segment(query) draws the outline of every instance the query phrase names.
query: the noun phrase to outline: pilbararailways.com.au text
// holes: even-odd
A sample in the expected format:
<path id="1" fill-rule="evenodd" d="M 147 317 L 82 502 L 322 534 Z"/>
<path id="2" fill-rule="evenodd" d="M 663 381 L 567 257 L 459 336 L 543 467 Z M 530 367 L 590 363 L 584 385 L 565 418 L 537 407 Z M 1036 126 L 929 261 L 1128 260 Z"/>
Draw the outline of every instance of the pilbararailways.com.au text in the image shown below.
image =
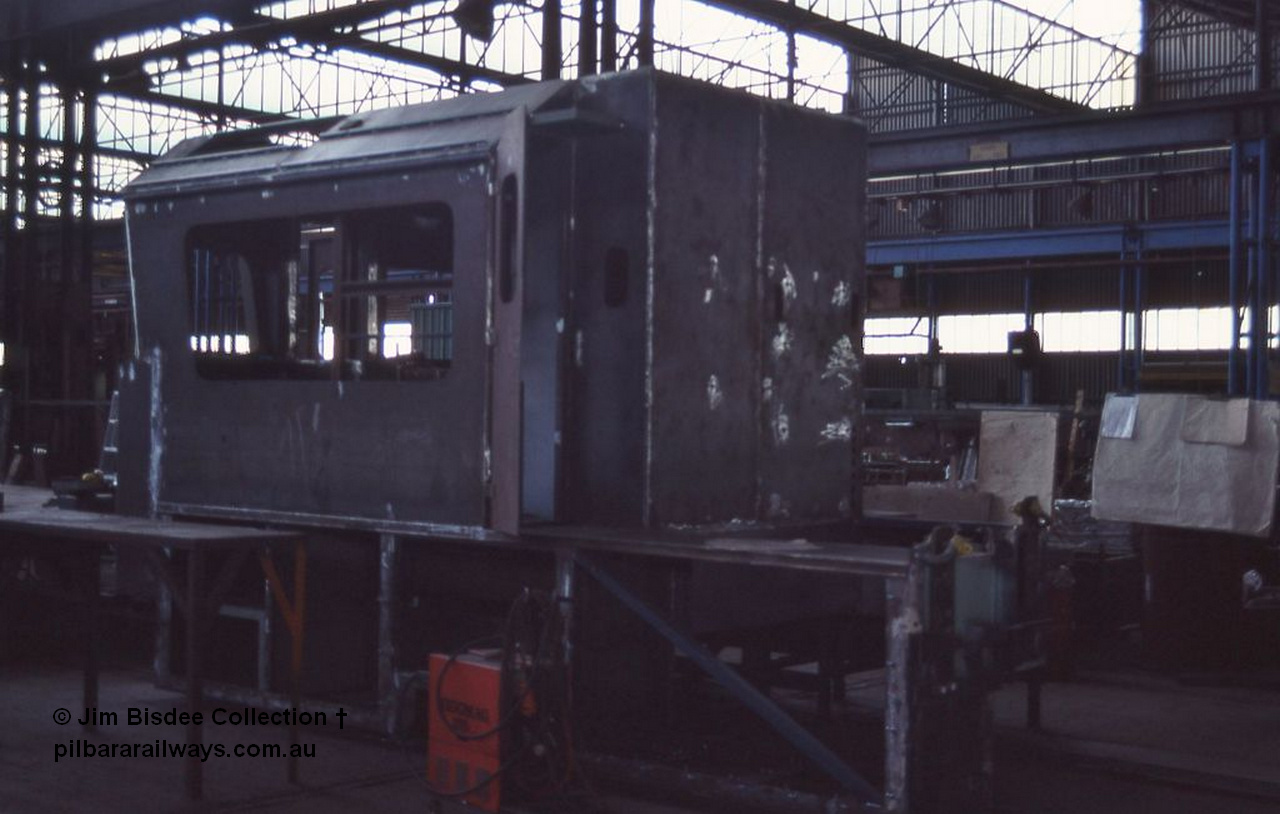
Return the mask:
<path id="1" fill-rule="evenodd" d="M 184 758 L 196 755 L 202 763 L 212 758 L 237 757 L 262 758 L 315 757 L 315 743 L 309 743 L 287 746 L 272 743 L 260 744 L 237 744 L 233 745 L 173 743 L 166 739 L 158 739 L 149 743 L 93 743 L 80 738 L 54 744 L 54 763 L 64 760 L 98 758 Z"/>

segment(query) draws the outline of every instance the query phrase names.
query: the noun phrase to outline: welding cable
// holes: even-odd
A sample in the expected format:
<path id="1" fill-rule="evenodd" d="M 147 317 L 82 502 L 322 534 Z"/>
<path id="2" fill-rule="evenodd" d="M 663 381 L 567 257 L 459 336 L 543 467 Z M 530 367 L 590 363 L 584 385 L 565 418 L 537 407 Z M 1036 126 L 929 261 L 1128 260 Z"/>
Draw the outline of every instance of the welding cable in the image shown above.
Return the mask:
<path id="1" fill-rule="evenodd" d="M 470 642 L 450 654 L 441 668 L 439 676 L 431 677 L 441 689 L 455 661 L 468 651 L 482 644 L 502 642 L 502 688 L 519 688 L 491 728 L 477 733 L 460 732 L 444 712 L 442 691 L 436 691 L 436 717 L 459 741 L 478 740 L 507 730 L 518 743 L 516 751 L 487 778 L 465 789 L 450 791 L 436 789 L 427 781 L 427 788 L 436 796 L 455 799 L 472 795 L 505 774 L 531 799 L 546 799 L 567 790 L 574 776 L 571 730 L 569 724 L 569 689 L 566 672 L 553 667 L 563 663 L 563 654 L 559 652 L 562 629 L 559 615 L 550 597 L 526 588 L 512 603 L 501 636 L 490 636 Z M 546 767 L 545 776 L 533 778 L 531 770 L 536 765 Z M 544 748 L 535 761 L 529 760 L 537 745 Z"/>
<path id="2" fill-rule="evenodd" d="M 513 604 L 508 614 L 504 633 L 500 636 L 487 636 L 469 643 L 451 653 L 441 668 L 437 683 L 436 704 L 437 717 L 451 735 L 462 741 L 479 740 L 496 734 L 505 729 L 529 698 L 533 688 L 531 682 L 526 681 L 520 695 L 516 698 L 499 714 L 498 718 L 490 728 L 477 733 L 462 732 L 455 727 L 445 713 L 443 704 L 444 694 L 441 690 L 444 686 L 445 678 L 455 662 L 469 650 L 484 642 L 501 643 L 503 651 L 502 673 L 504 687 L 508 678 L 508 654 L 511 648 L 513 621 L 517 610 L 530 593 L 526 588 Z M 542 659 L 541 644 L 534 656 L 535 665 Z"/>
<path id="3" fill-rule="evenodd" d="M 522 749 L 505 761 L 491 774 L 463 789 L 448 790 L 437 788 L 427 777 L 417 774 L 430 794 L 440 799 L 461 799 L 483 790 L 508 772 L 525 757 Z M 447 670 L 460 656 L 473 649 L 487 644 L 500 645 L 503 639 L 502 635 L 491 635 L 469 641 L 451 653 L 441 670 L 437 687 L 442 687 Z M 450 726 L 439 699 L 442 694 L 437 690 L 437 717 L 456 737 L 464 737 Z M 493 734 L 506 725 L 500 718 L 499 723 L 489 734 Z M 432 677 L 428 675 L 426 680 L 430 681 Z"/>
<path id="4" fill-rule="evenodd" d="M 566 793 L 576 776 L 576 770 L 570 713 L 572 708 L 571 691 L 571 679 L 566 669 L 560 677 L 559 685 L 550 690 L 541 690 L 544 698 L 559 700 L 564 708 L 556 711 L 548 703 L 541 706 L 540 711 L 547 710 L 543 722 L 543 729 L 538 736 L 538 743 L 551 744 L 555 747 L 547 752 L 548 778 L 541 787 L 529 790 L 534 799 L 545 799 Z M 550 765 L 558 757 L 559 767 Z"/>
<path id="5" fill-rule="evenodd" d="M 411 754 L 402 743 L 401 751 L 407 762 L 411 765 L 413 775 L 419 778 L 429 794 L 440 799 L 461 799 L 483 790 L 510 770 L 524 757 L 522 753 L 518 753 L 512 756 L 495 770 L 493 774 L 487 776 L 468 787 L 456 790 L 446 790 L 438 788 L 418 769 L 415 762 L 416 756 Z M 477 646 L 481 643 L 488 641 L 496 641 L 497 637 L 486 637 L 475 642 L 471 646 Z M 412 682 L 405 687 L 412 686 Z"/>
<path id="6" fill-rule="evenodd" d="M 513 605 L 504 655 L 504 686 L 523 686 L 533 703 L 531 708 L 521 705 L 521 717 L 512 722 L 516 735 L 535 755 L 535 759 L 522 761 L 511 774 L 514 784 L 531 799 L 542 800 L 565 793 L 573 778 L 572 741 L 569 724 L 569 685 L 564 663 L 564 655 L 560 648 L 563 635 L 562 619 L 553 598 L 543 593 L 526 591 Z M 531 661 L 521 655 L 530 652 L 535 654 Z"/>
<path id="7" fill-rule="evenodd" d="M 430 676 L 428 680 L 434 680 L 436 688 L 436 716 L 453 737 L 463 741 L 484 739 L 501 731 L 506 725 L 511 713 L 509 709 L 499 715 L 497 720 L 491 728 L 478 733 L 469 733 L 458 730 L 451 722 L 445 712 L 443 688 L 445 684 L 445 679 L 456 660 L 469 651 L 486 643 L 501 645 L 504 638 L 499 635 L 491 635 L 474 640 L 451 652 L 440 670 L 439 676 Z"/>

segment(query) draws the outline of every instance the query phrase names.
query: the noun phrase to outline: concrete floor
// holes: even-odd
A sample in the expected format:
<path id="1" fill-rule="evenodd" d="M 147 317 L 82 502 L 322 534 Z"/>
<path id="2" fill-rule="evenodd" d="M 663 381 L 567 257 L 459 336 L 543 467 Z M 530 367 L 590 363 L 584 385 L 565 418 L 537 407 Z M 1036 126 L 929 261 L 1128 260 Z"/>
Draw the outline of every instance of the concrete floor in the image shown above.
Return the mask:
<path id="1" fill-rule="evenodd" d="M 997 769 L 998 804 L 1001 811 L 1051 814 L 1083 812 L 1160 812 L 1166 814 L 1245 814 L 1280 811 L 1280 683 L 1273 689 L 1250 689 L 1227 686 L 1192 686 L 1152 674 L 1095 674 L 1078 675 L 1072 682 L 1045 685 L 1041 732 L 1029 732 L 1025 726 L 1025 686 L 1012 684 L 993 695 L 993 710 L 998 732 Z"/>
<path id="2" fill-rule="evenodd" d="M 194 805 L 184 795 L 182 758 L 87 757 L 54 761 L 54 746 L 83 738 L 97 747 L 112 744 L 148 744 L 160 739 L 185 744 L 185 729 L 179 726 L 125 726 L 124 711 L 130 707 L 164 710 L 183 707 L 182 695 L 155 688 L 145 673 L 114 670 L 102 676 L 99 708 L 120 713 L 120 723 L 87 735 L 75 721 L 61 726 L 52 718 L 56 709 L 66 708 L 78 719 L 83 713 L 80 673 L 69 668 L 11 666 L 0 672 L 0 814 L 27 812 L 203 812 L 207 811 L 304 812 L 319 814 L 426 811 L 429 797 L 425 783 L 426 756 L 422 744 L 400 747 L 348 732 L 340 736 L 332 720 L 326 728 L 300 729 L 300 742 L 315 744 L 315 757 L 301 760 L 301 788 L 286 783 L 286 759 L 211 757 L 204 765 L 205 801 Z M 287 745 L 287 730 L 269 727 L 241 728 L 204 726 L 205 744 L 226 746 L 271 743 Z M 686 814 L 675 808 L 604 796 L 592 801 L 591 810 L 632 814 Z M 473 810 L 446 805 L 441 812 Z"/>
<path id="3" fill-rule="evenodd" d="M 1260 814 L 1280 811 L 1280 693 L 1265 690 L 1189 688 L 1167 680 L 1090 675 L 1070 684 L 1047 685 L 1044 698 L 1044 733 L 1028 733 L 1022 725 L 1024 688 L 1011 685 L 993 697 L 997 728 L 997 810 L 1003 814 L 1118 814 L 1125 812 L 1172 814 Z M 315 742 L 315 757 L 302 761 L 302 788 L 287 785 L 284 760 L 212 757 L 205 765 L 207 801 L 194 806 L 184 798 L 181 759 L 99 758 L 53 761 L 55 745 L 83 737 L 96 745 L 185 739 L 180 726 L 112 726 L 86 737 L 75 723 L 60 727 L 53 719 L 54 710 L 63 706 L 80 717 L 80 677 L 74 668 L 12 665 L 0 673 L 0 812 L 53 812 L 224 811 L 349 813 L 429 811 L 422 745 L 399 747 L 362 737 L 338 736 L 334 728 L 303 730 L 302 741 Z M 127 707 L 182 708 L 179 694 L 156 689 L 143 672 L 114 670 L 103 675 L 101 708 L 124 711 Z M 579 809 L 617 814 L 685 814 L 685 810 L 617 797 L 593 797 Z M 285 742 L 284 730 L 205 727 L 207 744 Z"/>

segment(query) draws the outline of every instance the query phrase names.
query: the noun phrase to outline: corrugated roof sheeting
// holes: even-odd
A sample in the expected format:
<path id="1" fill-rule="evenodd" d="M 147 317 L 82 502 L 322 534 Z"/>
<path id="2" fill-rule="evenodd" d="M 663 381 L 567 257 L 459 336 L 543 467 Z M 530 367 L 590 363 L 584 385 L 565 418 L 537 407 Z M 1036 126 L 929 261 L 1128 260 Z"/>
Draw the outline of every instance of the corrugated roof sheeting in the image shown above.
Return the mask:
<path id="1" fill-rule="evenodd" d="M 945 125 L 1020 118 L 1031 116 L 1031 111 L 1017 104 L 995 101 L 985 94 L 888 66 L 868 57 L 855 54 L 852 60 L 852 92 L 855 113 L 864 120 L 871 132 L 880 132 L 919 129 Z"/>
<path id="2" fill-rule="evenodd" d="M 1215 16 L 1189 7 L 1186 3 L 1148 0 L 1147 20 L 1149 51 L 1152 65 L 1154 101 L 1193 99 L 1247 92 L 1255 89 L 1254 77 L 1256 33 L 1252 28 L 1239 24 L 1252 15 L 1239 16 L 1223 14 Z M 1280 84 L 1280 37 L 1272 41 L 1273 87 Z"/>
<path id="3" fill-rule="evenodd" d="M 1015 313 L 1023 311 L 1023 286 L 1021 273 L 997 272 L 980 272 L 949 275 L 933 275 L 932 283 L 939 314 Z"/>

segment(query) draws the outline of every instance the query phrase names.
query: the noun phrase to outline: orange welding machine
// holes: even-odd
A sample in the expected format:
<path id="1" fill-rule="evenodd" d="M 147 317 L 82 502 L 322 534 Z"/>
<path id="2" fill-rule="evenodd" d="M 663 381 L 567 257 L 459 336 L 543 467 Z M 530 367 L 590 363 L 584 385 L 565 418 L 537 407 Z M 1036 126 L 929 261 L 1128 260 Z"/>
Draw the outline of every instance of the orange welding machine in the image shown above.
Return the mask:
<path id="1" fill-rule="evenodd" d="M 498 812 L 500 806 L 503 751 L 502 666 L 500 652 L 488 651 L 458 655 L 432 654 L 430 658 L 428 776 L 432 787 L 440 793 L 455 797 L 483 811 Z"/>

